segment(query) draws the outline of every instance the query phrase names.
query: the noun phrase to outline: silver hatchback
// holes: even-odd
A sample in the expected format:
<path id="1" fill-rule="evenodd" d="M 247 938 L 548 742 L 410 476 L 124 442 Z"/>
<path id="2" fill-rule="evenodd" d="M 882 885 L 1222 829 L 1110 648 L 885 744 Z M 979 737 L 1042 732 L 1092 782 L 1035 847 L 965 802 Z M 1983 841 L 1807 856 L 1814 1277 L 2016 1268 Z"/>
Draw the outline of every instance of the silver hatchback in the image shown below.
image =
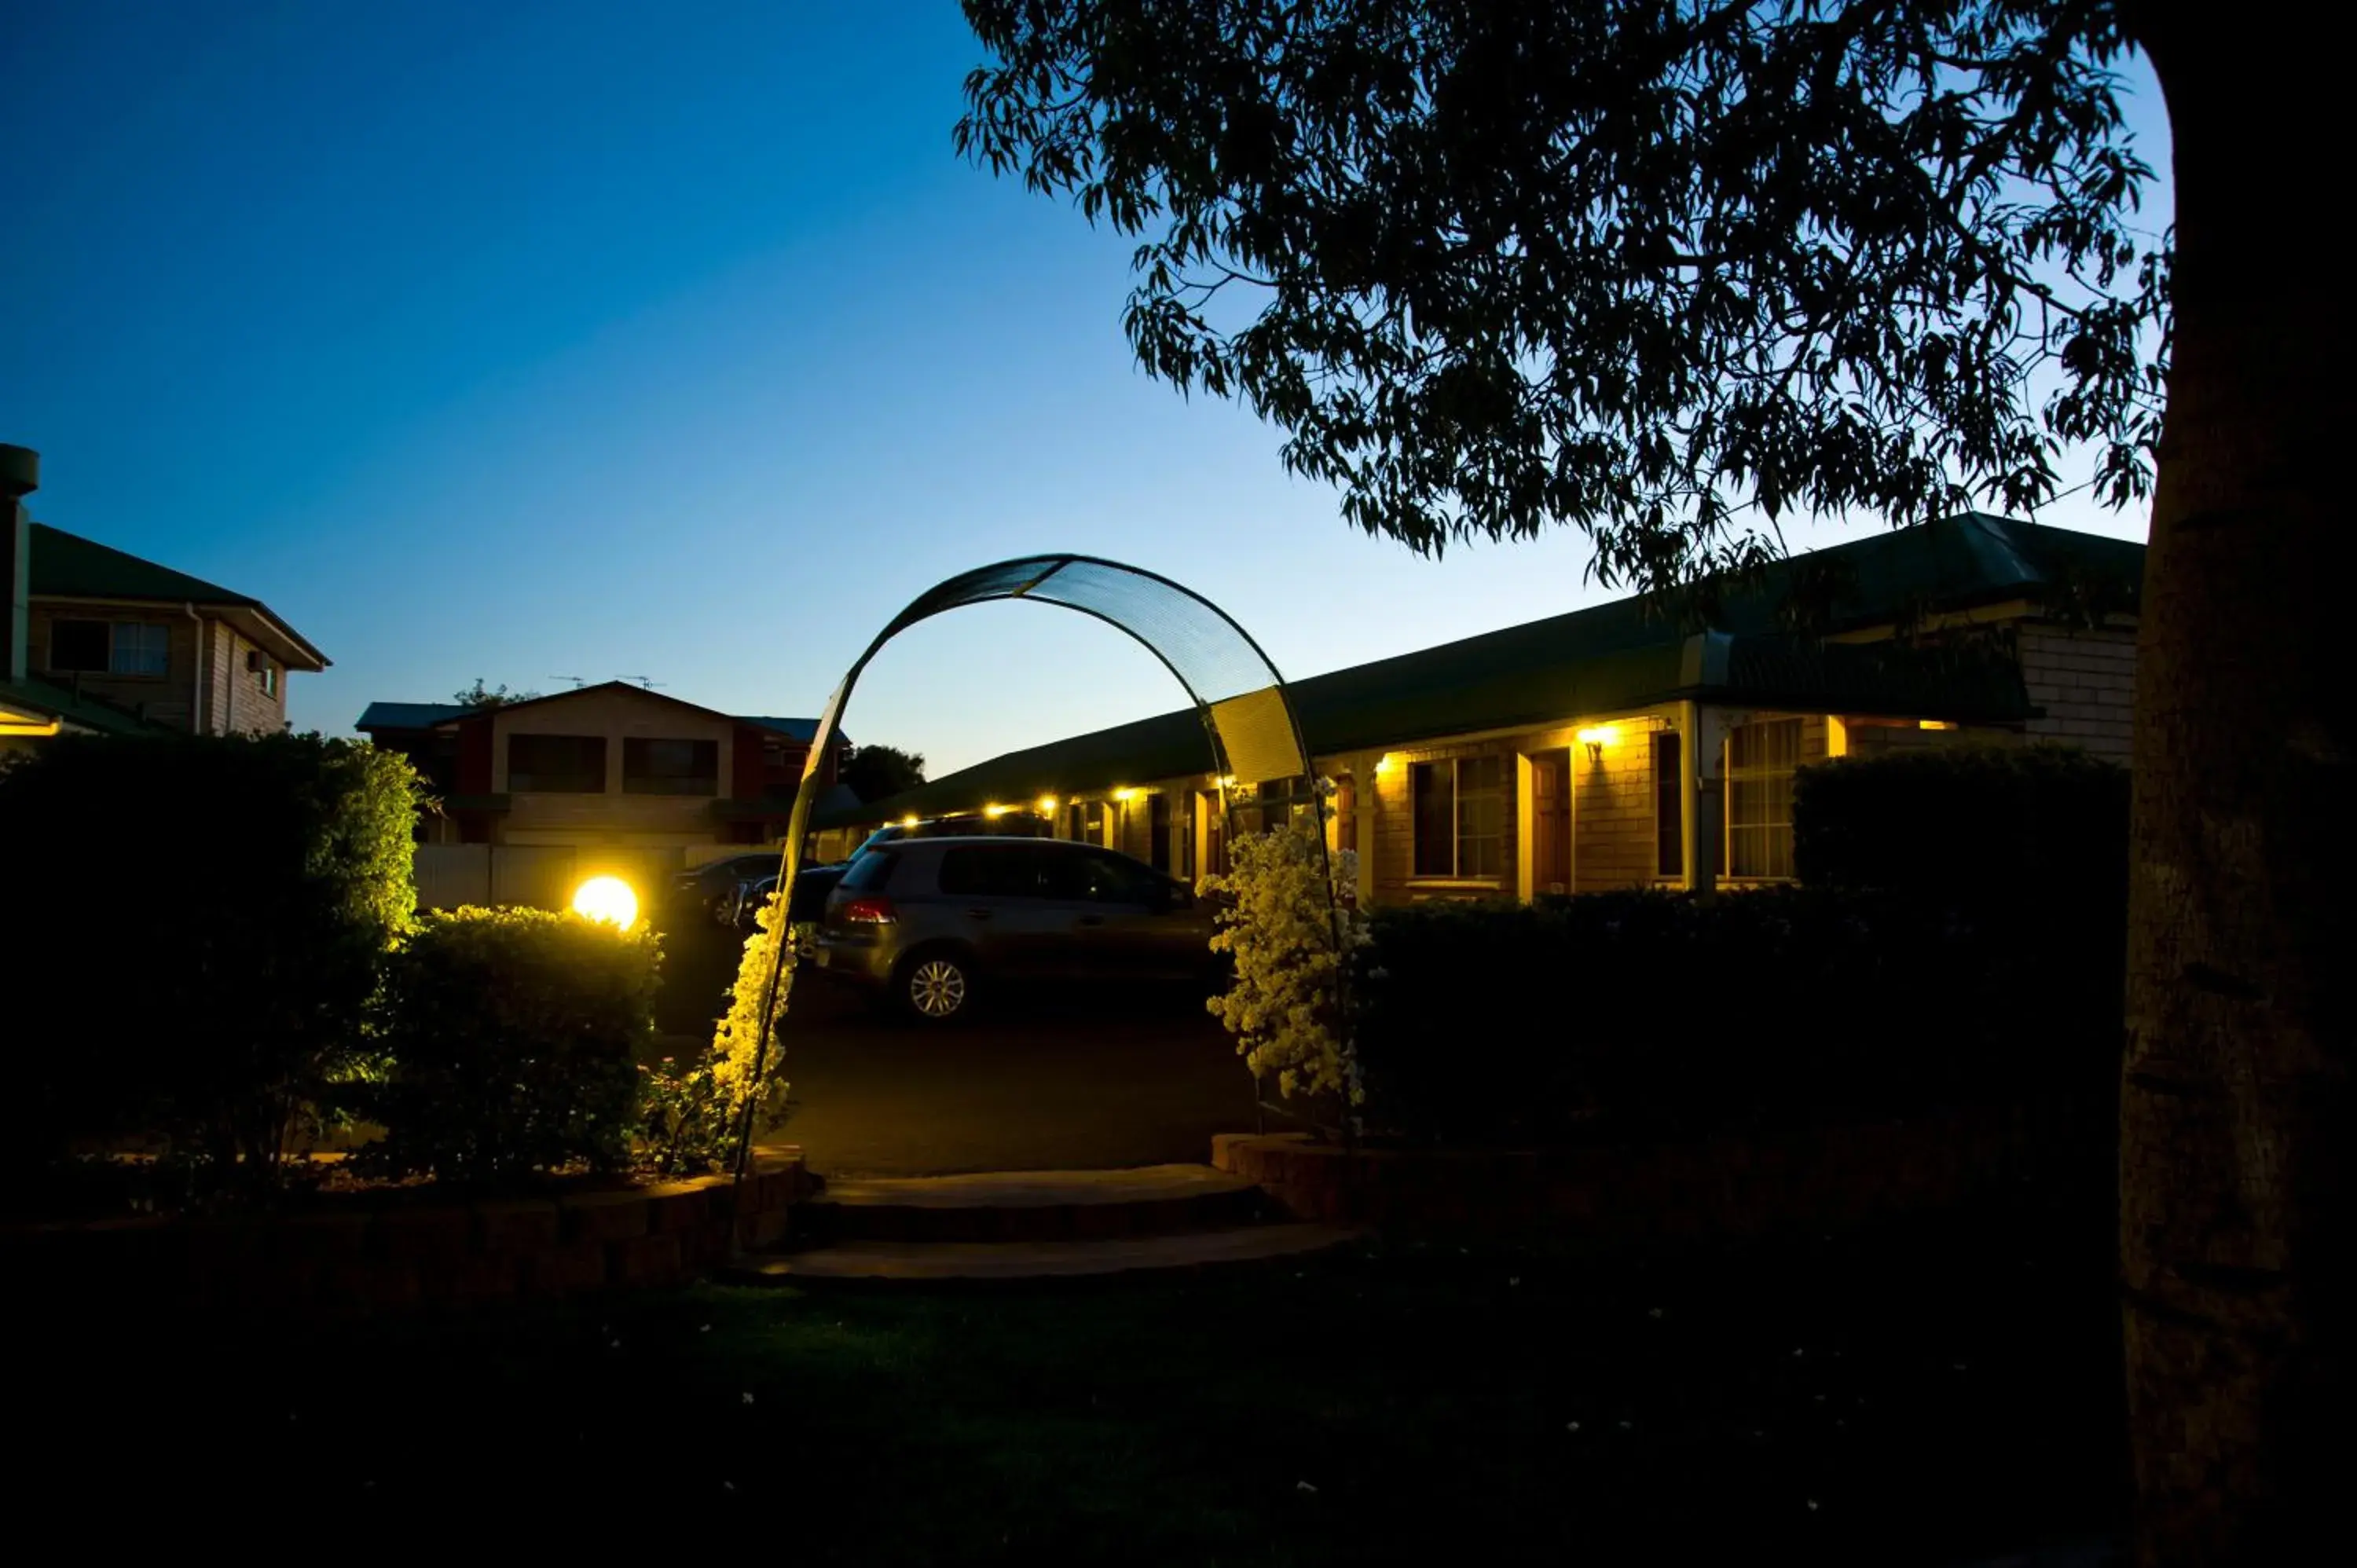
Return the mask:
<path id="1" fill-rule="evenodd" d="M 1135 859 L 1093 845 L 1059 840 L 973 837 L 899 840 L 866 849 L 855 859 L 828 899 L 812 961 L 822 972 L 886 998 L 919 1020 L 941 1024 L 963 1015 L 983 984 L 1064 982 L 1200 983 L 1215 974 L 1211 915 L 1186 885 Z"/>

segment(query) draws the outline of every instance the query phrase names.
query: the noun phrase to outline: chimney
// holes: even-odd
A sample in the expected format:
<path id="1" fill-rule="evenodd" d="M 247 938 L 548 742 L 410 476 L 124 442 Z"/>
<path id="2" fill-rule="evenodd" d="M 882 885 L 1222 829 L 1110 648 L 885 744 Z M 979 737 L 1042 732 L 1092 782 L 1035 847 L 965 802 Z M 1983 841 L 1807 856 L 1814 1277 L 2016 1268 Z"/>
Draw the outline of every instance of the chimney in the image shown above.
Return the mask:
<path id="1" fill-rule="evenodd" d="M 4 590 L 7 615 L 5 666 L 0 666 L 0 682 L 22 682 L 28 672 L 29 601 L 29 521 L 21 499 L 38 488 L 39 458 L 36 450 L 0 443 L 0 590 Z"/>

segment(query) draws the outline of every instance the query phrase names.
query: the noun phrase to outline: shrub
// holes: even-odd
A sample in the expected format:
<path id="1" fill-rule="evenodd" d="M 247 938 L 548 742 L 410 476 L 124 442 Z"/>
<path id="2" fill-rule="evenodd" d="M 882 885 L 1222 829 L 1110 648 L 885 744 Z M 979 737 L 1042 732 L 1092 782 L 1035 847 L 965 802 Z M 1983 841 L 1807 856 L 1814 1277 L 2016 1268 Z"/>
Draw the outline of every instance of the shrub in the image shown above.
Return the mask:
<path id="1" fill-rule="evenodd" d="M 2024 747 L 1954 746 L 1841 760 L 1804 769 L 1796 778 L 1792 811 L 1796 868 L 1801 881 L 1813 886 L 1883 889 L 1965 907 L 2067 908 L 2072 918 L 2115 908 L 2125 922 L 2128 800 L 2127 770 L 2074 748 L 2037 745 Z"/>
<path id="2" fill-rule="evenodd" d="M 283 734 L 264 736 L 59 737 L 0 770 L 0 864 L 9 867 L 9 896 L 0 902 L 0 937 L 17 978 L 46 1000 L 46 1026 L 13 1030 L 19 1086 L 5 1143 L 15 1160 L 50 1160 L 74 1140 L 163 1140 L 175 1162 L 197 1161 L 214 1183 L 272 1184 L 292 1143 L 360 1058 L 365 1014 L 389 946 L 407 925 L 414 904 L 412 837 L 420 784 L 405 759 L 358 743 Z"/>
<path id="3" fill-rule="evenodd" d="M 645 927 L 627 933 L 572 914 L 518 908 L 468 908 L 427 916 L 392 962 L 383 1009 L 387 1074 L 368 1093 L 370 1110 L 386 1134 L 360 1153 L 361 1169 L 483 1185 L 576 1166 L 608 1172 L 627 1164 L 638 1119 L 640 1060 L 651 1047 L 660 942 Z"/>
<path id="4" fill-rule="evenodd" d="M 1256 1079 L 1275 1079 L 1281 1094 L 1339 1094 L 1356 1106 L 1362 1095 L 1334 1002 L 1340 957 L 1364 941 L 1364 917 L 1329 896 L 1329 861 L 1313 827 L 1303 822 L 1290 828 L 1238 837 L 1231 843 L 1229 874 L 1205 878 L 1204 889 L 1232 899 L 1219 909 L 1211 949 L 1232 956 L 1235 972 L 1230 988 L 1207 1004 L 1232 1035 Z M 1351 887 L 1356 882 L 1356 855 L 1347 852 L 1330 859 L 1334 889 Z"/>
<path id="5" fill-rule="evenodd" d="M 1374 1127 L 1427 1138 L 1511 1141 L 1702 1128 L 1755 1122 L 1903 1112 L 1953 1100 L 2087 1091 L 2109 1079 L 2104 1015 L 2085 986 L 2059 993 L 2049 982 L 2083 960 L 2088 943 L 2068 950 L 2020 939 L 2018 929 L 1916 898 L 1869 892 L 1778 886 L 1702 898 L 1652 890 L 1591 895 L 1538 904 L 1426 904 L 1379 909 L 1359 969 L 1357 1043 Z"/>
<path id="6" fill-rule="evenodd" d="M 744 943 L 727 1011 L 717 1022 L 711 1045 L 685 1068 L 668 1057 L 643 1071 L 645 1156 L 653 1168 L 671 1175 L 715 1168 L 732 1155 L 753 1085 L 756 1052 L 759 1048 L 761 1007 L 777 947 L 778 902 L 773 895 L 756 914 L 756 931 Z M 781 1122 L 788 1091 L 776 1022 L 784 1014 L 793 975 L 791 966 L 780 974 L 768 1050 L 770 1055 L 754 1120 L 756 1133 Z M 790 941 L 804 939 L 812 927 L 799 923 L 787 932 Z"/>

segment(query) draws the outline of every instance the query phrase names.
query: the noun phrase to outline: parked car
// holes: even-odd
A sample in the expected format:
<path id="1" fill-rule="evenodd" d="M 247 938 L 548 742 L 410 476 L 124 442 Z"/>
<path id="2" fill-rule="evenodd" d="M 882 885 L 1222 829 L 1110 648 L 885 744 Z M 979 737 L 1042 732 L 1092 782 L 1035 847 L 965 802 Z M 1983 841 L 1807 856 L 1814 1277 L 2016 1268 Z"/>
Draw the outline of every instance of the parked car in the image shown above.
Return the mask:
<path id="1" fill-rule="evenodd" d="M 946 837 L 1000 837 L 1052 838 L 1054 824 L 1050 819 L 1028 811 L 1009 811 L 995 816 L 967 816 L 890 823 L 874 830 L 846 861 L 856 858 L 858 853 L 882 844 L 910 839 Z"/>
<path id="2" fill-rule="evenodd" d="M 877 844 L 856 854 L 827 900 L 812 956 L 819 972 L 858 987 L 927 1023 L 944 1023 L 965 1015 L 981 987 L 1006 983 L 1084 981 L 1200 983 L 1217 971 L 1209 946 L 1213 922 L 1188 886 L 1125 854 L 1071 841 L 1002 837 L 906 838 Z"/>
<path id="3" fill-rule="evenodd" d="M 793 896 L 788 914 L 789 924 L 814 922 L 822 918 L 827 897 L 848 868 L 848 862 L 799 868 Z M 778 880 L 774 868 L 768 875 L 738 885 L 729 920 L 739 931 L 749 934 L 756 929 L 755 914 L 773 896 Z"/>
<path id="4" fill-rule="evenodd" d="M 683 912 L 694 911 L 724 925 L 732 922 L 741 886 L 766 874 L 774 877 L 780 857 L 777 846 L 726 856 L 675 875 L 670 891 L 670 913 L 675 924 Z"/>

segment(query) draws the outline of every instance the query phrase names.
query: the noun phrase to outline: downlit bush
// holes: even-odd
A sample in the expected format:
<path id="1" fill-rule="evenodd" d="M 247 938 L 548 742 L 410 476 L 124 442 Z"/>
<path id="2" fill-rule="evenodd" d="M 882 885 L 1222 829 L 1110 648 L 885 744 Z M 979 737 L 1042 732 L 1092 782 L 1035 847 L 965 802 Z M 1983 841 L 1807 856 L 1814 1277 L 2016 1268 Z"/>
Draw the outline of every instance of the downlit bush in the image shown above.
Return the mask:
<path id="1" fill-rule="evenodd" d="M 1528 1139 L 1685 1130 L 1759 1122 L 1902 1113 L 1959 1101 L 2089 1091 L 2107 1079 L 2117 1032 L 2084 984 L 2058 985 L 2103 938 L 2070 951 L 2023 940 L 2016 929 L 1920 897 L 1781 886 L 1700 898 L 1643 890 L 1518 904 L 1428 904 L 1377 910 L 1360 971 L 1357 1046 L 1376 1129 L 1451 1140 Z"/>
<path id="2" fill-rule="evenodd" d="M 609 1172 L 626 1164 L 638 1118 L 639 1059 L 651 1044 L 660 943 L 644 927 L 627 934 L 572 914 L 516 908 L 470 908 L 427 916 L 391 964 L 382 1013 L 386 1075 L 368 1092 L 368 1109 L 386 1133 L 357 1156 L 362 1169 L 396 1176 L 430 1174 L 442 1180 L 483 1184 L 574 1168 Z"/>
<path id="3" fill-rule="evenodd" d="M 317 736 L 161 736 L 59 738 L 0 768 L 0 865 L 7 867 L 7 896 L 0 900 L 0 940 L 19 988 L 9 1069 L 17 1075 L 1 1142 L 12 1162 L 38 1165 L 78 1140 L 157 1144 L 216 1185 L 270 1186 L 296 1135 L 361 1059 L 366 1015 L 388 949 L 410 919 L 416 774 L 400 756 Z"/>

